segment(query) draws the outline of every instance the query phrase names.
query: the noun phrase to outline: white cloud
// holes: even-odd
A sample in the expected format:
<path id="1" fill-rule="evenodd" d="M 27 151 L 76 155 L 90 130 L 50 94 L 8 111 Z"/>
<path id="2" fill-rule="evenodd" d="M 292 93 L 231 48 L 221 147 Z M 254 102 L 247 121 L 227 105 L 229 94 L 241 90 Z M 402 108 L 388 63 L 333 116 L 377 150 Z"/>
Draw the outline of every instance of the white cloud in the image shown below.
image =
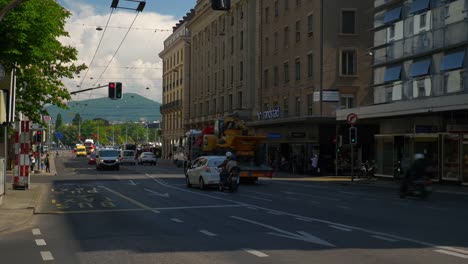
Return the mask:
<path id="1" fill-rule="evenodd" d="M 73 1 L 67 1 L 67 6 L 72 15 L 65 26 L 71 37 L 61 39 L 63 44 L 74 46 L 79 51 L 78 62 L 91 66 L 88 72 L 84 81 L 82 81 L 86 71 L 84 71 L 74 79 L 64 81 L 70 91 L 93 87 L 99 84 L 104 85 L 111 81 L 118 81 L 123 83 L 124 93 L 136 93 L 161 103 L 162 91 L 162 63 L 158 55 L 163 49 L 163 42 L 172 32 L 158 31 L 170 29 L 179 21 L 171 16 L 163 15 L 153 12 L 140 12 L 133 26 L 122 45 L 105 72 L 105 67 L 97 67 L 107 65 L 116 51 L 137 13 L 132 11 L 113 11 L 107 30 L 97 31 L 96 26 L 104 28 L 109 18 L 110 11 L 106 14 L 100 14 L 93 6 Z M 107 90 L 103 88 L 94 91 L 82 93 L 72 96 L 73 101 L 107 96 Z M 92 59 L 99 44 L 100 38 L 104 33 L 104 36 L 92 64 L 90 65 Z M 82 82 L 81 88 L 76 86 Z"/>

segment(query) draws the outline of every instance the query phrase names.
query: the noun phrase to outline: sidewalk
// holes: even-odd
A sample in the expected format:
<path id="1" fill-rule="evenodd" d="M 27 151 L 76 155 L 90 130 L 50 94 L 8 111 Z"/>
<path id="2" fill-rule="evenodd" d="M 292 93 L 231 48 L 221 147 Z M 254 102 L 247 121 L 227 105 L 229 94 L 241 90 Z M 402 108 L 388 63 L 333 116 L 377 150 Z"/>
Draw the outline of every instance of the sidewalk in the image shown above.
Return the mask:
<path id="1" fill-rule="evenodd" d="M 28 227 L 31 222 L 35 210 L 41 200 L 41 198 L 47 191 L 47 184 L 40 184 L 34 183 L 34 177 L 39 175 L 44 176 L 52 176 L 56 175 L 55 160 L 55 156 L 50 159 L 50 173 L 46 173 L 45 171 L 37 171 L 31 175 L 32 179 L 32 183 L 30 184 L 29 189 L 23 190 L 19 189 L 13 191 L 11 179 L 13 175 L 11 170 L 7 172 L 9 180 L 6 184 L 8 188 L 5 195 L 3 196 L 3 200 L 0 204 L 0 234 L 10 232 Z"/>

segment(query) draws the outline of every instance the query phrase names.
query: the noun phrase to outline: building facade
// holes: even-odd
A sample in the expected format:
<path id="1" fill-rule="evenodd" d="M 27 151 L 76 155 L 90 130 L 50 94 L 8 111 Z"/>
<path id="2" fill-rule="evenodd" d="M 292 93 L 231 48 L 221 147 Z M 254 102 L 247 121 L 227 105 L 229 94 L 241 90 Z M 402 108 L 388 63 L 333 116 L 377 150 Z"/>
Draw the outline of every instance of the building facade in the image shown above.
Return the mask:
<path id="1" fill-rule="evenodd" d="M 373 58 L 373 85 L 369 88 L 373 93 L 373 103 L 368 106 L 338 111 L 337 120 L 345 120 L 348 113 L 355 112 L 363 123 L 370 122 L 379 125 L 379 132 L 375 135 L 377 175 L 390 177 L 399 176 L 394 174 L 396 164 L 401 164 L 403 171 L 407 169 L 416 153 L 423 153 L 431 161 L 435 180 L 457 181 L 468 184 L 468 86 L 467 82 L 468 20 L 468 0 L 417 0 L 393 1 L 375 0 L 374 5 L 374 43 L 372 48 Z"/>
<path id="2" fill-rule="evenodd" d="M 169 157 L 180 151 L 185 133 L 183 120 L 188 116 L 188 101 L 186 95 L 189 89 L 190 63 L 190 31 L 187 29 L 186 24 L 194 14 L 190 12 L 173 28 L 173 32 L 164 42 L 164 49 L 159 55 L 163 62 L 163 102 L 160 108 L 163 120 L 162 124 L 162 153 L 163 157 Z"/>
<path id="3" fill-rule="evenodd" d="M 275 165 L 286 159 L 287 169 L 297 173 L 309 173 L 311 169 L 311 157 L 315 154 L 319 155 L 319 166 L 323 174 L 334 174 L 336 154 L 334 140 L 339 130 L 336 121 L 336 110 L 367 104 L 372 99 L 368 92 L 371 76 L 369 68 L 372 59 L 368 54 L 368 48 L 372 45 L 371 34 L 368 29 L 372 22 L 368 14 L 372 7 L 372 0 L 353 0 L 265 0 L 260 2 L 261 25 L 260 30 L 261 50 L 258 93 L 258 109 L 253 121 L 247 124 L 259 134 L 268 135 L 267 145 L 270 162 Z"/>

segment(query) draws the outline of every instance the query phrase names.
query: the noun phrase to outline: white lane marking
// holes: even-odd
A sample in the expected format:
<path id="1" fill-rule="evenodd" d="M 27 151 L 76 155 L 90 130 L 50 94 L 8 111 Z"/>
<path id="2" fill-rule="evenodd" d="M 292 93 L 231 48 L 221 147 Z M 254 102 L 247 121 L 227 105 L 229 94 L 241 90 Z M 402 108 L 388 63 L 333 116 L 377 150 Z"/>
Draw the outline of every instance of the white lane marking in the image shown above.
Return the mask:
<path id="1" fill-rule="evenodd" d="M 264 198 L 248 195 L 243 194 L 239 194 L 237 195 L 247 197 L 260 200 L 264 201 L 273 202 L 271 201 L 273 200 Z"/>
<path id="2" fill-rule="evenodd" d="M 300 193 L 296 192 L 282 191 L 282 193 L 288 194 L 297 195 L 313 198 L 329 200 L 334 201 L 340 201 L 340 199 L 333 198 L 320 196 L 313 195 Z"/>
<path id="3" fill-rule="evenodd" d="M 266 193 L 259 192 L 253 191 L 248 191 L 242 190 L 242 192 L 255 194 L 262 195 L 266 196 L 275 197 L 275 195 Z"/>
<path id="4" fill-rule="evenodd" d="M 285 182 L 274 182 L 277 183 L 287 185 L 303 187 L 311 188 L 326 189 L 330 189 L 330 187 L 322 186 L 308 185 L 295 183 Z M 267 180 L 269 179 L 265 179 L 263 180 Z M 272 182 L 274 181 L 269 181 Z"/>
<path id="5" fill-rule="evenodd" d="M 460 253 L 464 254 L 468 254 L 468 251 L 466 250 L 461 249 L 452 247 L 444 246 L 438 246 L 438 248 L 446 250 L 454 251 Z"/>
<path id="6" fill-rule="evenodd" d="M 133 180 L 129 180 L 130 184 L 131 185 L 136 186 L 137 185 Z"/>
<path id="7" fill-rule="evenodd" d="M 41 235 L 41 233 L 40 229 L 36 228 L 34 229 L 32 229 L 32 234 L 36 236 L 37 235 Z"/>
<path id="8" fill-rule="evenodd" d="M 175 222 L 180 223 L 185 222 L 181 220 L 176 218 L 172 218 L 171 220 Z"/>
<path id="9" fill-rule="evenodd" d="M 257 210 L 257 208 L 249 206 L 245 207 L 252 210 Z"/>
<path id="10" fill-rule="evenodd" d="M 438 247 L 435 244 L 398 235 L 391 234 L 360 227 L 347 225 L 323 219 L 318 218 L 314 218 L 305 216 L 272 209 L 247 203 L 237 201 L 207 194 L 188 190 L 184 188 L 175 187 L 168 184 L 163 184 L 148 174 L 144 174 L 149 178 L 166 187 L 184 192 L 191 193 L 199 196 L 203 196 L 222 201 L 235 203 L 239 206 L 252 207 L 268 211 L 275 211 L 283 214 L 288 216 L 297 217 L 308 219 L 315 222 L 332 225 L 338 225 L 344 227 L 349 228 L 356 231 L 360 231 L 368 234 L 385 236 L 387 237 L 410 242 L 428 247 Z"/>
<path id="11" fill-rule="evenodd" d="M 351 210 L 353 208 L 346 206 L 337 206 L 335 207 L 347 210 Z"/>
<path id="12" fill-rule="evenodd" d="M 339 230 L 343 231 L 348 232 L 352 231 L 352 229 L 350 229 L 334 225 L 329 225 L 329 227 Z"/>
<path id="13" fill-rule="evenodd" d="M 258 257 L 268 257 L 268 255 L 262 252 L 256 250 L 250 249 L 242 249 L 245 251 Z"/>
<path id="14" fill-rule="evenodd" d="M 446 250 L 440 249 L 438 250 L 433 250 L 436 252 L 449 255 L 462 258 L 467 259 L 468 259 L 468 255 L 458 253 Z"/>
<path id="15" fill-rule="evenodd" d="M 267 212 L 270 214 L 277 215 L 283 215 L 281 213 L 272 211 Z"/>
<path id="16" fill-rule="evenodd" d="M 49 261 L 54 260 L 54 258 L 51 253 L 50 251 L 41 251 L 40 253 L 43 260 L 44 261 Z"/>
<path id="17" fill-rule="evenodd" d="M 153 194 L 154 195 L 155 195 L 168 198 L 169 196 L 169 194 L 168 193 L 164 193 L 164 194 L 148 189 L 145 188 L 144 190 L 149 192 Z"/>
<path id="18" fill-rule="evenodd" d="M 37 246 L 43 246 L 47 245 L 44 239 L 35 239 L 35 242 Z"/>
<path id="19" fill-rule="evenodd" d="M 299 217 L 296 218 L 296 219 L 301 221 L 308 222 L 312 222 L 312 220 L 307 219 Z"/>
<path id="20" fill-rule="evenodd" d="M 208 236 L 215 236 L 217 235 L 206 230 L 200 230 L 200 232 Z"/>
<path id="21" fill-rule="evenodd" d="M 160 213 L 160 211 L 156 210 L 150 210 L 154 213 Z"/>
<path id="22" fill-rule="evenodd" d="M 230 217 L 241 221 L 250 223 L 256 225 L 262 226 L 263 227 L 277 232 L 278 233 L 268 232 L 267 234 L 283 237 L 291 239 L 300 240 L 306 242 L 318 244 L 331 247 L 335 247 L 334 245 L 328 242 L 310 234 L 306 232 L 302 231 L 297 231 L 296 233 L 290 232 L 280 229 L 276 227 L 265 224 L 248 219 L 240 217 L 234 216 Z"/>
<path id="23" fill-rule="evenodd" d="M 397 242 L 398 240 L 391 238 L 386 237 L 377 235 L 373 235 L 370 237 L 373 237 L 377 239 L 383 240 L 389 242 Z"/>

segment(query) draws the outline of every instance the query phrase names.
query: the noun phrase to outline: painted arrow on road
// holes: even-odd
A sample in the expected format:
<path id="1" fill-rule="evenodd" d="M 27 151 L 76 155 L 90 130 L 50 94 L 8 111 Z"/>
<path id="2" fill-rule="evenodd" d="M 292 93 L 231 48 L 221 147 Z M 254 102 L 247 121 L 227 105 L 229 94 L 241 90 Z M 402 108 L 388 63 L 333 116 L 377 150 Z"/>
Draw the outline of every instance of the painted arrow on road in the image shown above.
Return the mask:
<path id="1" fill-rule="evenodd" d="M 272 226 L 251 220 L 239 217 L 234 216 L 230 216 L 233 218 L 242 221 L 261 226 L 266 228 L 278 232 L 276 233 L 272 232 L 268 232 L 268 234 L 287 238 L 292 239 L 299 240 L 311 243 L 318 244 L 331 247 L 336 247 L 336 246 L 324 240 L 303 231 L 297 231 L 297 233 L 289 232 Z"/>
<path id="2" fill-rule="evenodd" d="M 136 186 L 137 185 L 133 180 L 129 180 L 130 184 L 129 182 L 129 185 Z"/>
<path id="3" fill-rule="evenodd" d="M 169 194 L 167 193 L 161 194 L 163 193 L 159 193 L 155 191 L 148 189 L 144 189 L 147 191 L 153 194 L 154 195 L 155 195 L 168 198 L 169 196 Z"/>

